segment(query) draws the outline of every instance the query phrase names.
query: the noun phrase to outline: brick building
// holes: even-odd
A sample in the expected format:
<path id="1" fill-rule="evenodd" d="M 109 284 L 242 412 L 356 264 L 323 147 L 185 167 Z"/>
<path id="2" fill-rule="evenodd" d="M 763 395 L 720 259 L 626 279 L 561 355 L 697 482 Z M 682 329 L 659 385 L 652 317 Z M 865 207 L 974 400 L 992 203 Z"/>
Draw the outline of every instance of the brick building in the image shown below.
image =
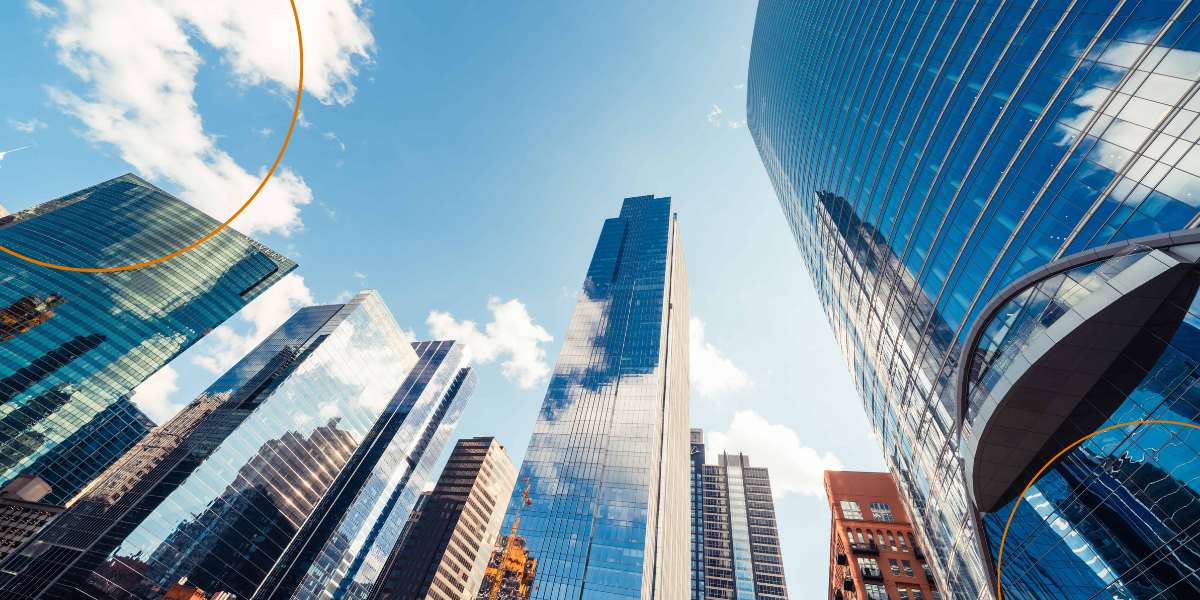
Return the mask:
<path id="1" fill-rule="evenodd" d="M 832 515 L 828 600 L 942 600 L 942 595 L 910 524 L 890 475 L 886 473 L 834 471 L 824 471 L 824 484 Z"/>

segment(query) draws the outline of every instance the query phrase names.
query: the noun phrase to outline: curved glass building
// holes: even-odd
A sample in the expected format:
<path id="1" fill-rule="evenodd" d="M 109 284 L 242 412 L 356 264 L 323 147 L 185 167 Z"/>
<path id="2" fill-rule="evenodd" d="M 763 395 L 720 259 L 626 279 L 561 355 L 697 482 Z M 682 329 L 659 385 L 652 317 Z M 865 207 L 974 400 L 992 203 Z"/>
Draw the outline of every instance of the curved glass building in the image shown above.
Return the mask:
<path id="1" fill-rule="evenodd" d="M 756 21 L 747 88 L 748 125 L 810 273 L 937 581 L 936 597 L 995 598 L 1000 544 L 1005 543 L 999 579 L 1005 598 L 1200 598 L 1200 432 L 1185 425 L 1200 424 L 1200 306 L 1197 302 L 1200 210 L 1200 22 L 1200 2 L 1147 0 L 963 1 L 945 0 L 761 0 Z M 847 598 L 904 597 L 879 587 L 844 591 Z M 1076 440 L 1113 426 L 1139 420 L 1170 420 L 1184 425 L 1145 424 L 1108 429 L 1073 447 Z"/>

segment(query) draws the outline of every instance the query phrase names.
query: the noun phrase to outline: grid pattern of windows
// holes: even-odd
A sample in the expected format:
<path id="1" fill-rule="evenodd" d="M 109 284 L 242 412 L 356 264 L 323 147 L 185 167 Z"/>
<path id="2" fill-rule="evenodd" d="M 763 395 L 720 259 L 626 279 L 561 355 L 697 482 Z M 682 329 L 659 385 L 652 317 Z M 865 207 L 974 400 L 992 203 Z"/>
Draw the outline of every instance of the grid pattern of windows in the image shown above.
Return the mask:
<path id="1" fill-rule="evenodd" d="M 454 600 L 474 599 L 481 590 L 485 569 L 498 536 L 505 506 L 502 501 L 515 488 L 516 471 L 504 450 L 494 438 L 477 437 L 459 441 L 451 454 L 434 490 L 425 494 L 416 518 L 410 517 L 389 558 L 388 562 L 371 595 L 371 600 L 412 600 L 443 597 Z"/>
<path id="2" fill-rule="evenodd" d="M 863 518 L 863 514 L 858 503 L 854 501 L 846 501 L 842 500 L 840 504 L 843 515 L 843 518 L 849 519 L 862 520 Z"/>
<path id="3" fill-rule="evenodd" d="M 116 273 L 80 273 L 43 268 L 0 252 L 0 486 L 23 472 L 35 470 L 54 489 L 51 501 L 62 502 L 73 496 L 147 432 L 145 422 L 129 413 L 105 413 L 140 383 L 295 268 L 294 263 L 228 228 L 190 252 L 151 267 Z M 159 258 L 207 234 L 220 225 L 216 220 L 134 176 L 127 175 L 0 219 L 0 245 L 40 260 L 74 266 L 97 267 L 119 266 Z M 90 425 L 112 435 L 75 435 Z"/>
<path id="4" fill-rule="evenodd" d="M 532 504 L 522 512 L 520 534 L 526 538 L 528 551 L 539 559 L 536 598 L 687 598 L 689 593 L 688 504 L 690 484 L 688 466 L 688 284 L 678 223 L 671 210 L 671 199 L 646 196 L 625 199 L 620 216 L 605 221 L 519 474 L 530 479 Z M 518 489 L 508 504 L 504 528 L 510 527 L 522 500 Z"/>
<path id="5" fill-rule="evenodd" d="M 1022 275 L 1058 258 L 1111 242 L 1191 227 L 1200 213 L 1198 76 L 1200 63 L 1200 1 L 1092 0 L 1073 2 L 968 2 L 953 0 L 765 0 L 759 4 L 748 79 L 748 124 L 878 437 L 913 524 L 930 547 L 933 570 L 953 597 L 968 600 L 990 595 L 988 562 L 957 455 L 954 417 L 959 399 L 955 376 L 966 332 L 990 298 Z M 1031 578 L 1021 597 L 1043 598 L 1061 588 L 1086 596 L 1111 584 L 1087 566 L 1074 567 L 1078 578 L 1045 581 L 1035 563 L 1043 548 L 1032 547 L 1023 577 Z M 1108 459 L 1107 448 L 1079 467 L 1095 470 Z M 1043 520 L 1031 507 L 1024 507 L 1030 528 Z M 1063 545 L 1033 528 L 1028 538 Z M 1119 414 L 1124 418 L 1156 410 L 1144 407 Z M 1190 460 L 1162 465 L 1168 471 Z"/>
<path id="6" fill-rule="evenodd" d="M 415 352 L 376 292 L 362 292 L 347 304 L 302 308 L 171 420 L 142 440 L 17 554 L 9 558 L 0 579 L 0 597 L 29 600 L 44 592 L 46 597 L 75 597 L 82 588 L 95 597 L 114 595 L 149 600 L 159 598 L 182 577 L 205 590 L 250 598 L 353 454 L 418 360 Z"/>
<path id="7" fill-rule="evenodd" d="M 787 600 L 787 590 L 767 469 L 750 467 L 747 456 L 721 454 L 717 465 L 704 465 L 703 487 L 705 572 L 705 590 L 708 598 L 736 600 L 750 599 L 773 600 Z"/>
<path id="8" fill-rule="evenodd" d="M 691 600 L 703 600 L 705 585 L 704 505 L 704 469 L 705 447 L 702 429 L 691 429 L 691 457 L 690 461 L 691 481 L 690 523 L 691 527 Z"/>

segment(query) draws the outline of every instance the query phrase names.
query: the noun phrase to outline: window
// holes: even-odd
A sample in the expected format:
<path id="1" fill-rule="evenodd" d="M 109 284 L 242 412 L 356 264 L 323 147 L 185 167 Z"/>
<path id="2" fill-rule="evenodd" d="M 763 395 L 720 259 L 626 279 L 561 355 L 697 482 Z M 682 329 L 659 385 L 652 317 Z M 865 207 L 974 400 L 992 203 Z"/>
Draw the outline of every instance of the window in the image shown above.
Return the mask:
<path id="1" fill-rule="evenodd" d="M 902 563 L 904 568 L 905 576 L 908 577 L 915 577 L 911 562 L 907 560 L 903 560 Z"/>
<path id="2" fill-rule="evenodd" d="M 866 597 L 870 600 L 889 600 L 886 587 L 882 585 L 871 583 L 864 584 L 866 591 Z"/>
<path id="3" fill-rule="evenodd" d="M 927 578 L 931 581 L 935 580 L 930 567 L 927 563 L 921 563 L 921 566 Z"/>
<path id="4" fill-rule="evenodd" d="M 892 551 L 897 551 L 897 547 L 895 539 L 892 532 L 888 530 L 887 535 L 890 547 Z"/>
<path id="5" fill-rule="evenodd" d="M 882 573 L 880 572 L 877 560 L 874 558 L 862 557 L 858 557 L 857 560 L 861 573 L 865 576 L 878 577 L 882 577 Z"/>
<path id="6" fill-rule="evenodd" d="M 888 559 L 892 575 L 896 576 L 900 576 L 901 572 L 899 564 L 896 559 Z"/>
<path id="7" fill-rule="evenodd" d="M 933 597 L 933 600 L 943 600 L 942 595 L 940 591 L 935 590 L 931 592 L 931 593 Z"/>
<path id="8" fill-rule="evenodd" d="M 843 501 L 840 502 L 844 518 L 849 519 L 862 520 L 863 516 L 858 502 L 850 501 Z"/>
<path id="9" fill-rule="evenodd" d="M 914 552 L 919 552 L 919 548 L 914 539 L 911 533 L 908 533 L 908 536 L 909 542 L 912 547 Z"/>
<path id="10" fill-rule="evenodd" d="M 902 532 L 898 534 L 899 541 L 899 545 L 902 552 L 909 552 L 905 540 L 904 535 Z"/>
<path id="11" fill-rule="evenodd" d="M 868 504 L 875 521 L 882 521 L 893 522 L 894 519 L 888 503 L 880 503 L 872 502 Z"/>
<path id="12" fill-rule="evenodd" d="M 878 543 L 880 549 L 886 549 L 887 547 L 886 543 L 885 543 L 882 531 L 876 531 L 876 535 Z"/>
<path id="13" fill-rule="evenodd" d="M 864 548 L 868 547 L 861 530 L 857 530 L 857 535 L 858 543 L 860 547 Z"/>
<path id="14" fill-rule="evenodd" d="M 920 589 L 915 588 L 911 590 L 912 600 L 924 600 L 923 595 Z"/>
<path id="15" fill-rule="evenodd" d="M 908 590 L 903 587 L 898 587 L 897 589 L 899 596 L 899 600 L 909 600 Z"/>

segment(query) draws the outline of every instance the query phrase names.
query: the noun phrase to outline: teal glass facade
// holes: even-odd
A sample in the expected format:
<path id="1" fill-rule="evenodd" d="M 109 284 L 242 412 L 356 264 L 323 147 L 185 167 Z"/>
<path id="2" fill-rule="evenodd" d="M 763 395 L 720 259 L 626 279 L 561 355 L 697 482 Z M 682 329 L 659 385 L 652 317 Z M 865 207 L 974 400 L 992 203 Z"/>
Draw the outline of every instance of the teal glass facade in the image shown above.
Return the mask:
<path id="1" fill-rule="evenodd" d="M 190 252 L 151 267 L 118 273 L 81 273 L 47 269 L 0 252 L 0 458 L 0 485 L 35 466 L 60 501 L 71 497 L 129 446 L 129 437 L 142 437 L 146 429 L 134 419 L 123 420 L 129 427 L 113 438 L 125 448 L 101 448 L 77 470 L 72 462 L 56 461 L 53 457 L 72 453 L 68 440 L 111 408 L 146 378 L 212 330 L 296 267 L 293 262 L 228 228 Z M 79 267 L 110 267 L 138 263 L 166 255 L 213 231 L 220 223 L 205 214 L 130 174 L 0 219 L 0 245 L 39 260 Z"/>
<path id="2" fill-rule="evenodd" d="M 182 577 L 210 593 L 229 592 L 241 599 L 251 597 L 309 517 L 326 499 L 326 495 L 419 361 L 417 354 L 375 291 L 364 291 L 348 303 L 302 308 L 171 420 L 147 436 L 18 553 L 0 563 L 0 596 L 7 599 L 74 598 L 83 593 L 116 600 L 157 600 Z"/>
<path id="3" fill-rule="evenodd" d="M 531 505 L 524 508 L 517 534 L 526 538 L 526 549 L 539 559 L 535 599 L 579 599 L 614 598 L 673 599 L 689 597 L 689 506 L 690 488 L 688 407 L 688 284 L 678 224 L 669 199 L 644 196 L 625 199 L 620 216 L 605 221 L 537 421 L 501 531 L 509 531 L 522 500 L 523 478 L 529 477 Z"/>
<path id="4" fill-rule="evenodd" d="M 1037 343 L 1006 345 L 1018 312 L 1050 333 L 1058 310 L 1070 311 L 1074 286 L 1102 285 L 1087 277 L 1113 256 L 1093 251 L 1191 230 L 1200 218 L 1200 97 L 1200 2 L 1130 1 L 761 0 L 757 14 L 747 88 L 748 125 L 902 496 L 942 590 L 953 599 L 995 598 L 995 557 L 1004 521 L 1016 501 L 1019 513 L 1005 545 L 1004 598 L 1188 598 L 1200 595 L 1194 536 L 1200 524 L 1191 512 L 1196 492 L 1191 430 L 1153 426 L 1100 435 L 1056 464 L 1022 500 L 1011 486 L 1072 431 L 1081 436 L 1116 422 L 1160 415 L 1195 422 L 1182 403 L 1190 395 L 1195 360 L 1189 316 L 1195 292 L 1183 278 L 1135 336 L 1112 349 L 1077 407 L 1042 419 L 1066 391 L 1044 389 L 1023 409 L 995 397 L 996 413 L 979 412 L 994 381 L 984 381 L 993 361 L 1021 363 Z M 998 419 L 1008 424 L 984 439 Z M 1050 281 L 1081 266 L 1089 270 Z M 1064 284 L 1069 295 L 1050 302 Z"/>

